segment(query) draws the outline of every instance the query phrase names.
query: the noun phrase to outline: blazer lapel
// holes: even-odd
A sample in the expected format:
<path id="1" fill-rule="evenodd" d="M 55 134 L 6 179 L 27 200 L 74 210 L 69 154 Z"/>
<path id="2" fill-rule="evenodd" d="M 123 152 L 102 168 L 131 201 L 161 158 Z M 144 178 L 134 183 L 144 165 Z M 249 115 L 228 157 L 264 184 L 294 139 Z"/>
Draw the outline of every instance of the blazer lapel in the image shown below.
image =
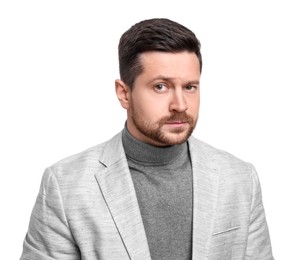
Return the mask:
<path id="1" fill-rule="evenodd" d="M 151 259 L 147 240 L 140 212 L 134 187 L 127 163 L 124 150 L 122 144 L 122 138 L 121 133 L 114 137 L 114 138 L 107 142 L 102 154 L 99 159 L 99 162 L 103 165 L 103 169 L 95 175 L 96 178 L 104 198 L 109 209 L 114 222 L 122 239 L 130 259 L 134 260 L 145 259 Z"/>
<path id="2" fill-rule="evenodd" d="M 209 154 L 205 151 L 203 143 L 192 137 L 189 140 L 189 146 L 192 165 L 193 173 L 193 192 L 194 196 L 193 201 L 193 255 L 192 259 L 206 259 L 208 256 L 214 223 L 214 219 L 217 200 L 218 192 L 218 182 L 219 178 L 218 170 Z"/>

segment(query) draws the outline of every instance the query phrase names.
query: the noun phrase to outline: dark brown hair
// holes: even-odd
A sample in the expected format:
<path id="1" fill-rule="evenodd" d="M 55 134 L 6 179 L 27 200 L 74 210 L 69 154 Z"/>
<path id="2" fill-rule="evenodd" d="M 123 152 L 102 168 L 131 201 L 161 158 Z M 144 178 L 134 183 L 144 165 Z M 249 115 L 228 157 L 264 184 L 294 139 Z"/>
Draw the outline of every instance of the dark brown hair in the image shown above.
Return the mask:
<path id="1" fill-rule="evenodd" d="M 202 59 L 200 51 L 201 45 L 195 34 L 189 29 L 178 23 L 165 18 L 154 18 L 152 19 L 144 20 L 137 23 L 130 28 L 121 36 L 118 47 L 119 67 L 121 80 L 131 88 L 133 87 L 136 77 L 142 73 L 142 66 L 139 59 L 140 54 L 150 51 L 158 51 L 175 53 L 185 51 L 196 53 L 200 63 L 200 70 L 202 70 Z"/>

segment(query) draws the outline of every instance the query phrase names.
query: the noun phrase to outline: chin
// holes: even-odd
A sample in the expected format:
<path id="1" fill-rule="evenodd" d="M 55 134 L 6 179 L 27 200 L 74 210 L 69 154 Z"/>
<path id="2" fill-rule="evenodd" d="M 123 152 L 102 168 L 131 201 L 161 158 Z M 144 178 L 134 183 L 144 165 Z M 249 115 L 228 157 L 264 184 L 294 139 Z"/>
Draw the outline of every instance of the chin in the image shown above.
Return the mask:
<path id="1" fill-rule="evenodd" d="M 164 139 L 164 143 L 167 145 L 177 145 L 183 143 L 188 140 L 188 139 L 190 135 L 187 133 L 176 134 L 170 133 L 172 134 L 168 134 L 163 137 L 165 137 Z"/>

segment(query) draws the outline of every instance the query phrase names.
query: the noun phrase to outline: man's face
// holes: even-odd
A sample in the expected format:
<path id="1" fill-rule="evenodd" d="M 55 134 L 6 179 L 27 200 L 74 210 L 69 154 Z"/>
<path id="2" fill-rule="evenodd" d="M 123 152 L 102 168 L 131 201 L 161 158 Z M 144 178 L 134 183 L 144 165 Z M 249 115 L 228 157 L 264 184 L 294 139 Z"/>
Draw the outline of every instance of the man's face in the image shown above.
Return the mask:
<path id="1" fill-rule="evenodd" d="M 186 141 L 193 131 L 195 127 L 198 117 L 200 98 L 199 84 L 200 76 L 200 65 L 197 56 L 193 53 L 186 52 L 176 53 L 154 52 L 148 52 L 141 55 L 141 62 L 143 66 L 143 71 L 136 79 L 133 89 L 128 91 L 127 125 L 129 132 L 136 138 L 142 141 L 153 145 L 164 146 L 179 144 Z"/>

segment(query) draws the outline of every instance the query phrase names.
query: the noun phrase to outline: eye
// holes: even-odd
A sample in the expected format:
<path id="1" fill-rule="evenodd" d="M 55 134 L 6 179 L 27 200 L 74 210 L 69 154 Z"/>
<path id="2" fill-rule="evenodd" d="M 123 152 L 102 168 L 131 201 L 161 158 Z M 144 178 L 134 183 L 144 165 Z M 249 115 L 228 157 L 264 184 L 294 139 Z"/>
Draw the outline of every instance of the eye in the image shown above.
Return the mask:
<path id="1" fill-rule="evenodd" d="M 155 85 L 154 88 L 157 92 L 166 92 L 168 88 L 167 88 L 166 84 L 160 83 L 159 83 Z"/>
<path id="2" fill-rule="evenodd" d="M 198 86 L 196 85 L 189 85 L 185 87 L 185 90 L 189 92 L 195 92 L 198 88 Z"/>

